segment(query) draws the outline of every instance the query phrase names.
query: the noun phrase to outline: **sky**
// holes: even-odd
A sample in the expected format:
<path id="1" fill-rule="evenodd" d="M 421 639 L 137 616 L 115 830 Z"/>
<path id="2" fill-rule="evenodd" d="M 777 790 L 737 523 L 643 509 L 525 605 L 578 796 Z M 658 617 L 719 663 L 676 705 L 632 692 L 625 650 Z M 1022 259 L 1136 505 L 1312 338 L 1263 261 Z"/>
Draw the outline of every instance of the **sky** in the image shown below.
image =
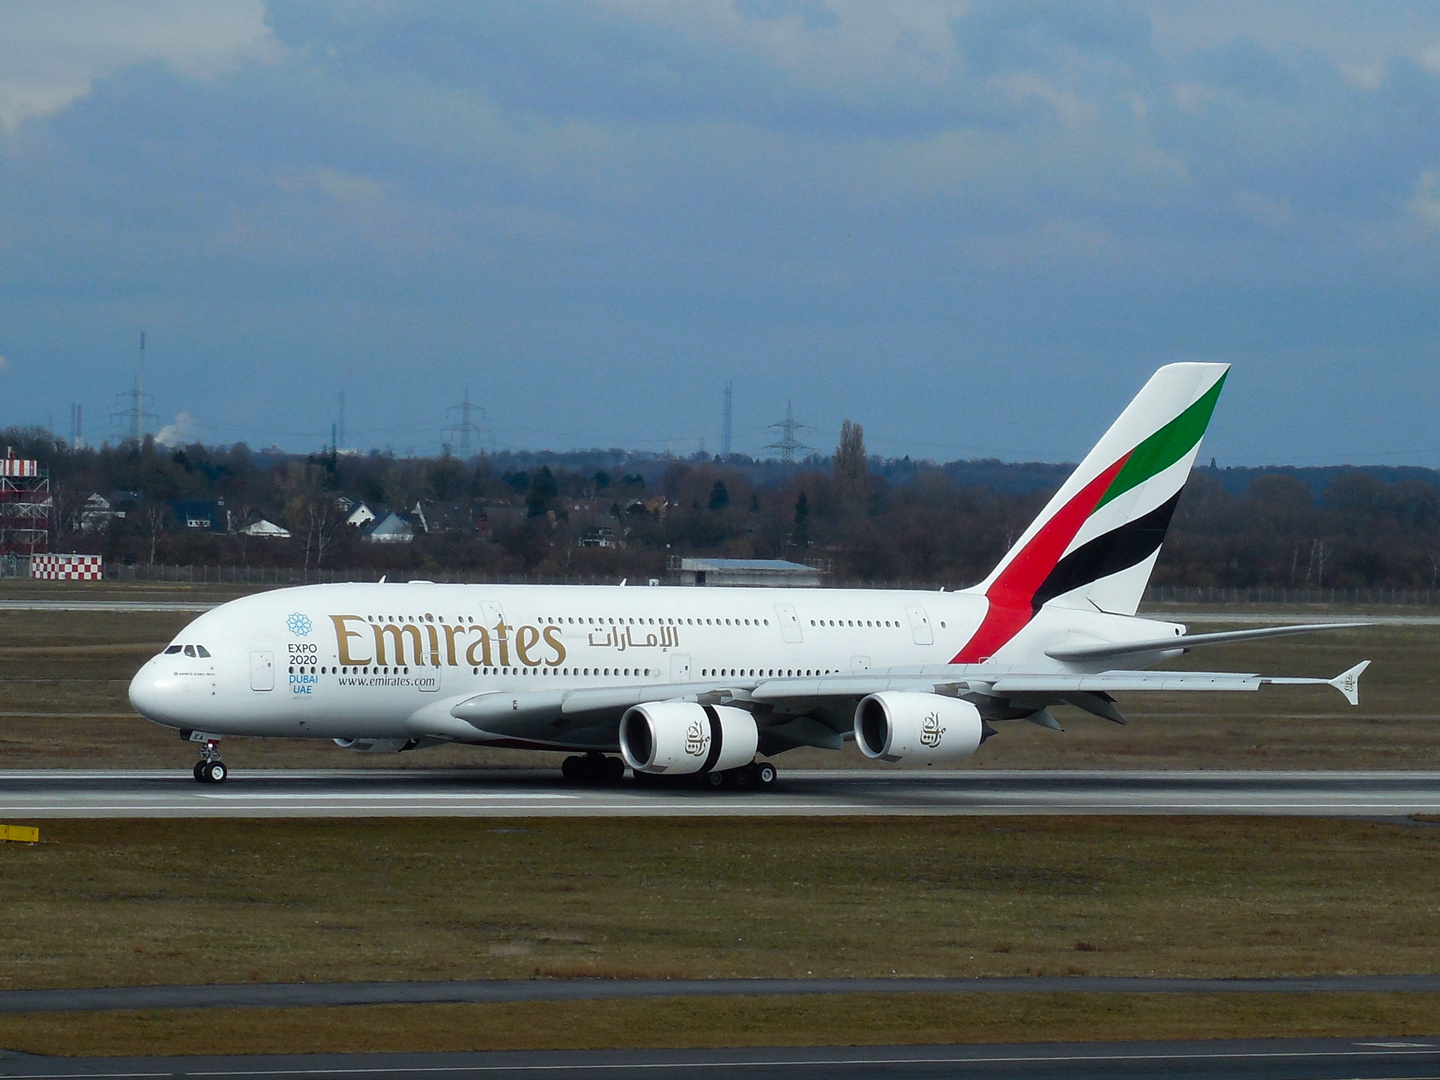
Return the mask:
<path id="1" fill-rule="evenodd" d="M 1374 2 L 770 0 L 263 3 L 259 0 L 5 0 L 0 18 L 0 425 L 40 424 L 66 436 L 77 404 L 90 442 L 120 438 L 145 331 L 149 428 L 168 440 L 312 450 L 329 443 L 344 392 L 346 446 L 431 454 L 451 440 L 464 396 L 484 411 L 477 447 L 719 451 L 724 383 L 734 385 L 734 451 L 763 455 L 790 400 L 805 443 L 831 452 L 844 418 L 863 424 L 871 453 L 938 459 L 1078 460 L 1157 365 L 1183 359 L 1234 364 L 1201 455 L 1223 464 L 1440 464 L 1440 4 Z"/>

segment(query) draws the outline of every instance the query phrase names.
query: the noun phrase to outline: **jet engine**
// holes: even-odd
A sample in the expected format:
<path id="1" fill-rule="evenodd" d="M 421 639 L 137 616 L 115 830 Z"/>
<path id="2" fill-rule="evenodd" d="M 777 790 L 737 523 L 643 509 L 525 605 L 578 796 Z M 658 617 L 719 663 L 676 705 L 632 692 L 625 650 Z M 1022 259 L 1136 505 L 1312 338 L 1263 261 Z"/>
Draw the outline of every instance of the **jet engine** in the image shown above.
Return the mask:
<path id="1" fill-rule="evenodd" d="M 747 765 L 753 760 L 758 746 L 758 729 L 751 714 L 739 708 L 680 702 L 658 702 L 633 706 L 622 717 L 619 734 L 621 752 L 627 764 L 638 773 L 682 775 L 723 771 Z"/>
<path id="2" fill-rule="evenodd" d="M 975 752 L 986 732 L 977 708 L 965 701 L 922 692 L 881 692 L 866 697 L 857 706 L 854 722 L 856 741 L 866 757 L 892 762 L 906 761 L 918 764 L 942 764 L 962 760 Z"/>

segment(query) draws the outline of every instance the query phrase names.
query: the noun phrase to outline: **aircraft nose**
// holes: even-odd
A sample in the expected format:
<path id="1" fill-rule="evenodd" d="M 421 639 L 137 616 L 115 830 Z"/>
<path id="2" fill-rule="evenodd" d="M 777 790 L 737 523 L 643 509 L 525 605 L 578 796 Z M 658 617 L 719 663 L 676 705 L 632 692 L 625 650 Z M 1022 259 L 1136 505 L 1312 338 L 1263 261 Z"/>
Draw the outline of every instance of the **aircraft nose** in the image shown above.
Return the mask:
<path id="1" fill-rule="evenodd" d="M 171 680 L 162 680 L 157 659 L 152 659 L 133 677 L 129 687 L 129 700 L 133 708 L 143 716 L 150 720 L 163 723 L 168 717 L 164 706 L 168 697 L 165 684 Z"/>

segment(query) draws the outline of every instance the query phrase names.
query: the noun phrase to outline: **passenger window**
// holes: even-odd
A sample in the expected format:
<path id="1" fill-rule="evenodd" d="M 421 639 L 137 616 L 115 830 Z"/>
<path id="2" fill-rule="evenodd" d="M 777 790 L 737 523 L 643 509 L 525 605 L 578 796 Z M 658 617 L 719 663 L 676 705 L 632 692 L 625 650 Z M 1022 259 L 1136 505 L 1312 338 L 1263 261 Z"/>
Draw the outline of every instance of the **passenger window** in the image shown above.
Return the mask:
<path id="1" fill-rule="evenodd" d="M 196 648 L 198 656 L 204 658 L 210 658 L 211 656 L 210 652 L 202 645 L 197 645 Z"/>
<path id="2" fill-rule="evenodd" d="M 196 655 L 194 645 L 186 645 L 183 650 L 185 655 L 188 657 L 195 657 Z"/>
<path id="3" fill-rule="evenodd" d="M 181 652 L 181 645 L 170 645 L 164 651 L 164 655 L 173 655 Z"/>

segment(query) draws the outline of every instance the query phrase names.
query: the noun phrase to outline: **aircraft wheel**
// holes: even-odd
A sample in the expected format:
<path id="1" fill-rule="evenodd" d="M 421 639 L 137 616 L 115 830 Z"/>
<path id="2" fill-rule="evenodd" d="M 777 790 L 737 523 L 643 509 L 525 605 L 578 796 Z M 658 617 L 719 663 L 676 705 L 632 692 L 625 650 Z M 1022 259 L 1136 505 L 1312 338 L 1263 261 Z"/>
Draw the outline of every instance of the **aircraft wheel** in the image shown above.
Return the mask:
<path id="1" fill-rule="evenodd" d="M 752 768 L 747 766 L 735 770 L 731 773 L 733 785 L 738 789 L 746 789 L 750 787 L 753 779 Z"/>
<path id="2" fill-rule="evenodd" d="M 206 763 L 202 760 L 196 762 L 192 769 L 192 773 L 196 782 L 207 782 L 206 778 L 203 774 L 203 769 Z"/>
<path id="3" fill-rule="evenodd" d="M 725 773 L 721 772 L 712 772 L 705 775 L 704 783 L 711 788 L 718 789 L 725 785 L 726 777 Z"/>
<path id="4" fill-rule="evenodd" d="M 583 759 L 573 755 L 565 758 L 562 764 L 562 774 L 565 779 L 572 782 L 579 782 L 583 777 Z"/>
<path id="5" fill-rule="evenodd" d="M 763 789 L 773 786 L 777 779 L 778 773 L 774 765 L 767 762 L 763 762 L 752 765 L 756 786 Z"/>
<path id="6" fill-rule="evenodd" d="M 212 761 L 204 764 L 202 775 L 205 781 L 216 784 L 224 783 L 228 775 L 228 768 L 221 761 Z"/>
<path id="7" fill-rule="evenodd" d="M 610 757 L 605 758 L 605 780 L 610 783 L 618 783 L 623 779 L 625 771 L 625 765 L 622 759 Z"/>

